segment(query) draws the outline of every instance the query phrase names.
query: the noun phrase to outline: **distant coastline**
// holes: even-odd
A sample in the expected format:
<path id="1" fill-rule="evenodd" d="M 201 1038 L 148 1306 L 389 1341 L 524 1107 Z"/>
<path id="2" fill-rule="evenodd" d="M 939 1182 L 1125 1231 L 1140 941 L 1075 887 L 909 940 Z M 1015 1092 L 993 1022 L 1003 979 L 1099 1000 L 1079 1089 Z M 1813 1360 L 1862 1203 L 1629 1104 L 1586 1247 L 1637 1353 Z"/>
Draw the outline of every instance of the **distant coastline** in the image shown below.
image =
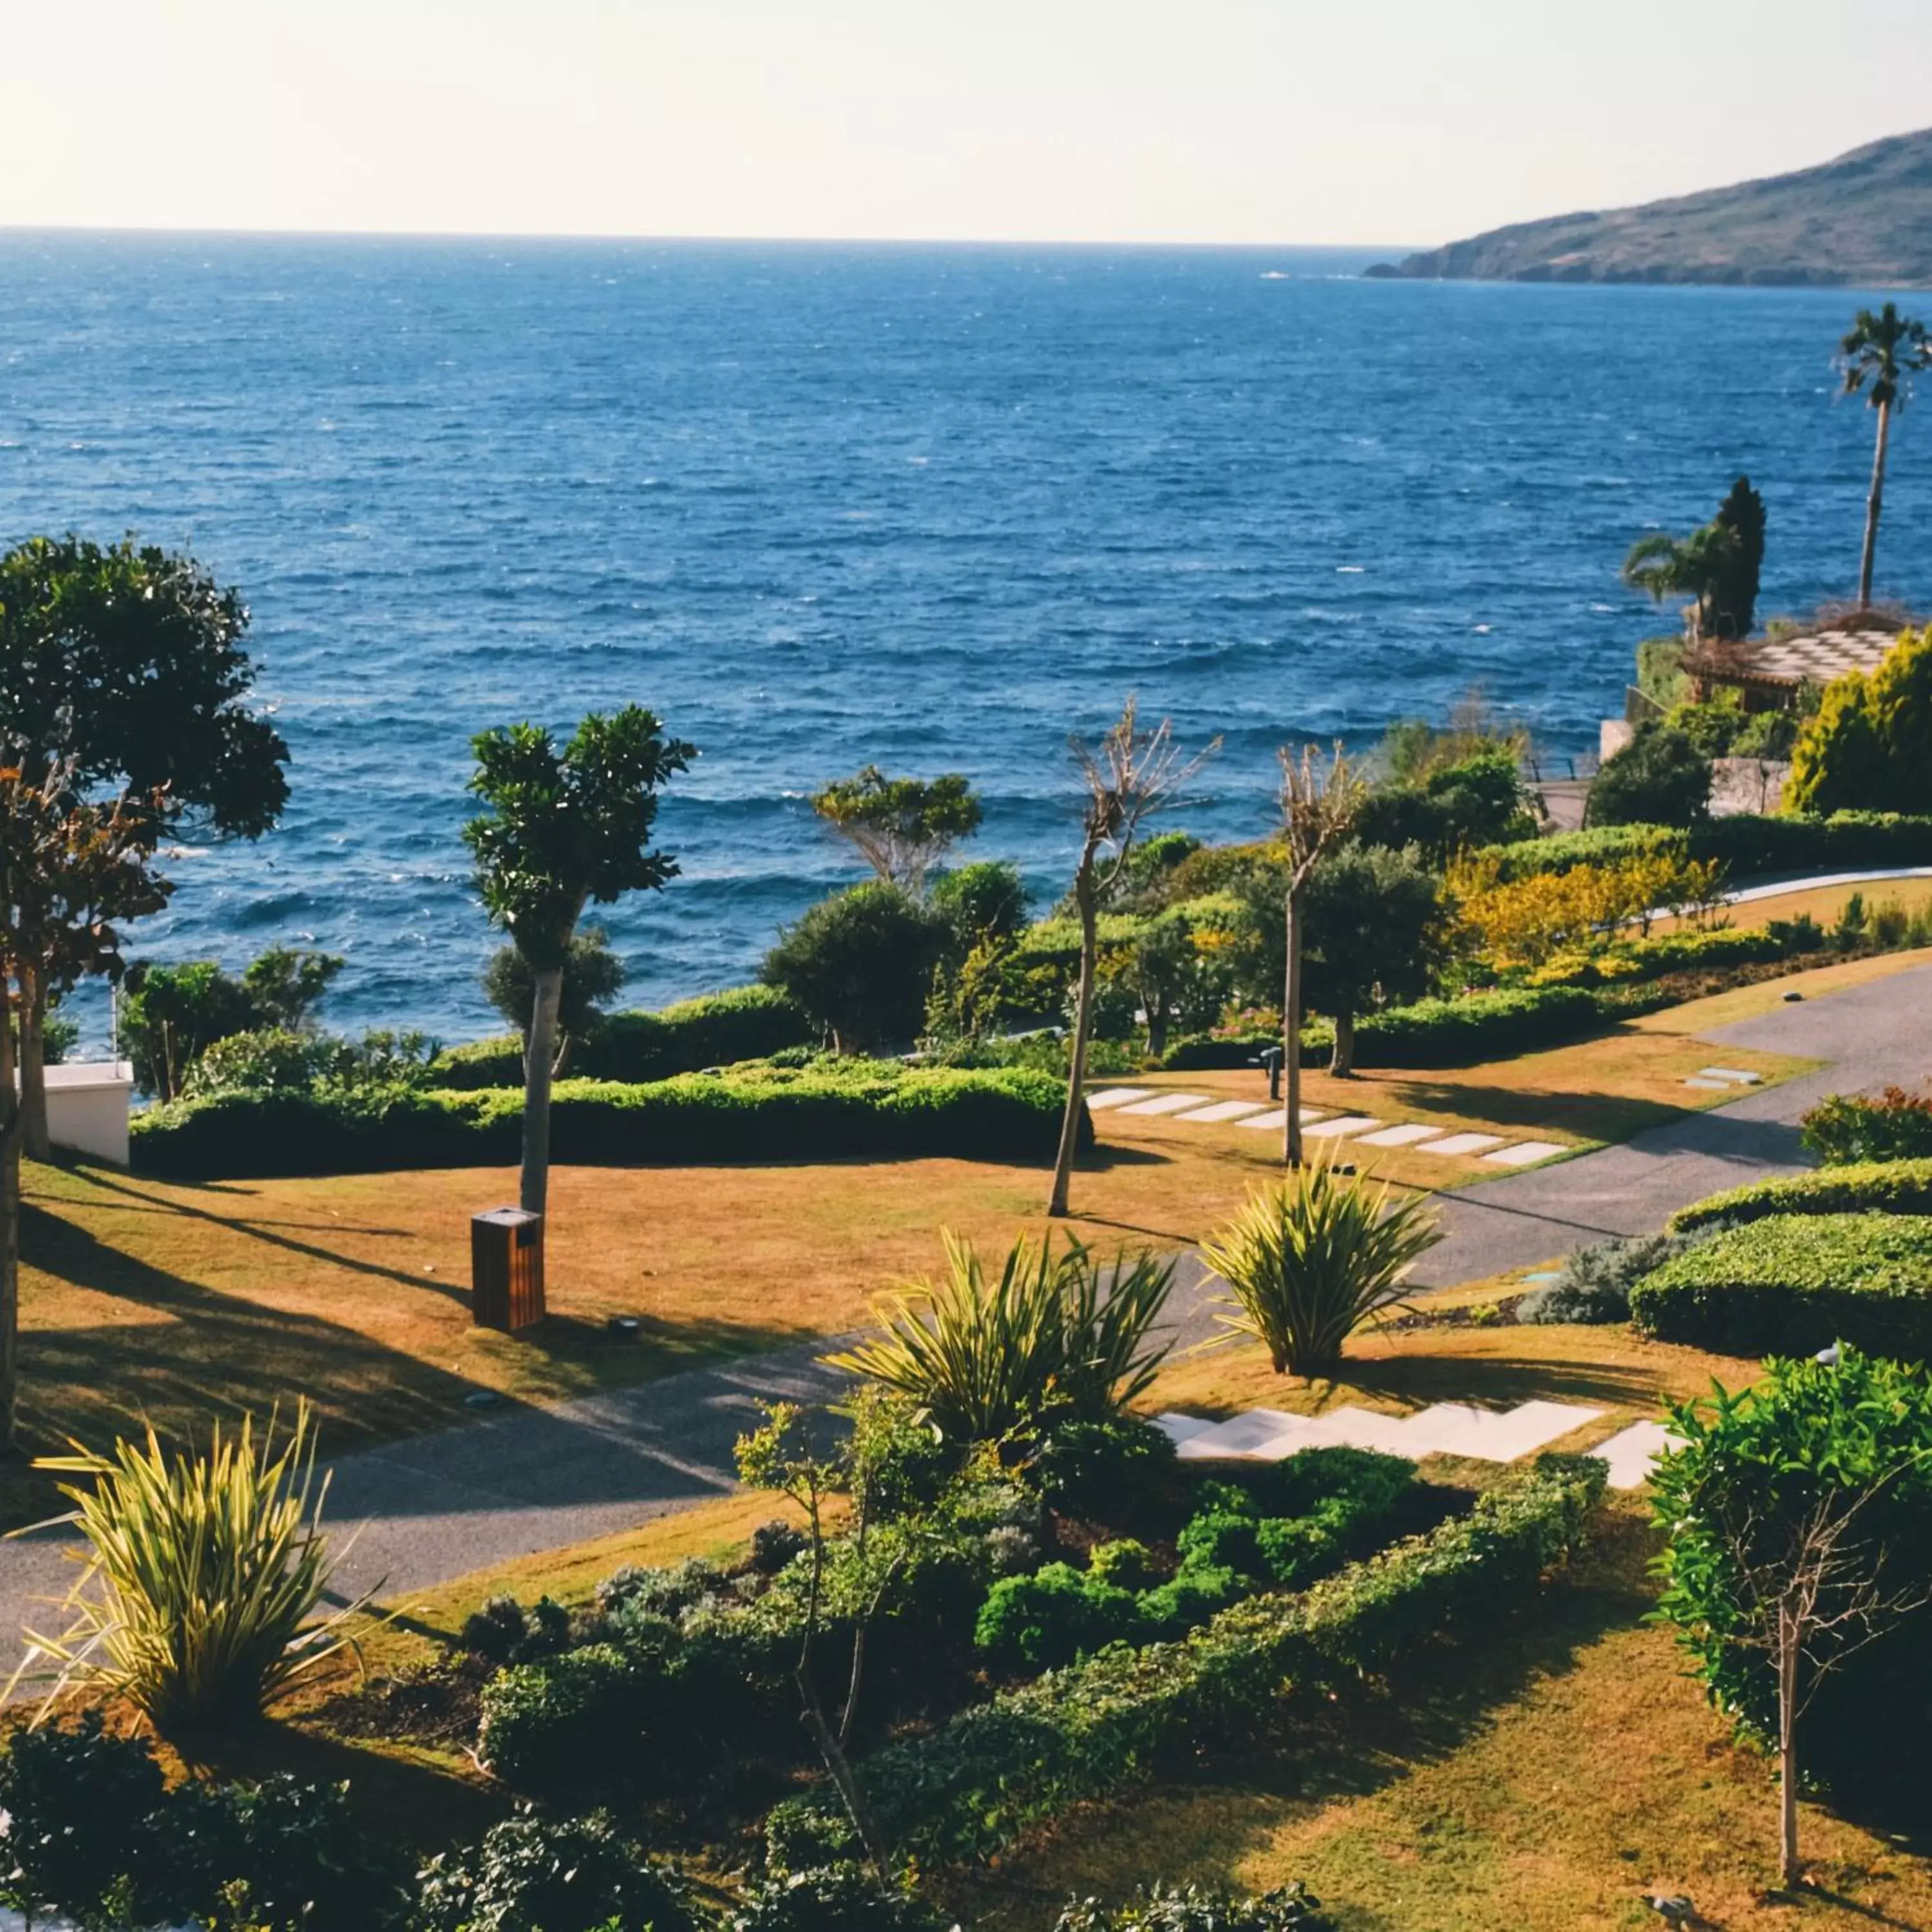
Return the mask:
<path id="1" fill-rule="evenodd" d="M 1903 290 L 1932 287 L 1932 129 L 1882 140 L 1815 168 L 1628 208 L 1576 213 L 1514 225 L 1367 268 L 1367 278 L 1794 287 L 1863 287 Z"/>

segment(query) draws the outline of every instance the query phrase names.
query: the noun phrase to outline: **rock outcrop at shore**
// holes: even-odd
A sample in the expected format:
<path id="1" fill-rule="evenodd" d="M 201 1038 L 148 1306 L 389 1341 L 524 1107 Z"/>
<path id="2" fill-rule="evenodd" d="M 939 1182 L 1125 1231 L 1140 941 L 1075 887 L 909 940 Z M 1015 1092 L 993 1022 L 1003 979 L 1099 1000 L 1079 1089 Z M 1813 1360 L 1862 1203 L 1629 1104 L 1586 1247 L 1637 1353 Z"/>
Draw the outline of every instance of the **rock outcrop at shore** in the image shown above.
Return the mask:
<path id="1" fill-rule="evenodd" d="M 1876 288 L 1932 287 L 1932 128 L 1874 142 L 1818 167 L 1633 208 L 1579 213 L 1510 226 L 1369 269 L 1370 276 L 1395 278 L 1865 286 Z"/>

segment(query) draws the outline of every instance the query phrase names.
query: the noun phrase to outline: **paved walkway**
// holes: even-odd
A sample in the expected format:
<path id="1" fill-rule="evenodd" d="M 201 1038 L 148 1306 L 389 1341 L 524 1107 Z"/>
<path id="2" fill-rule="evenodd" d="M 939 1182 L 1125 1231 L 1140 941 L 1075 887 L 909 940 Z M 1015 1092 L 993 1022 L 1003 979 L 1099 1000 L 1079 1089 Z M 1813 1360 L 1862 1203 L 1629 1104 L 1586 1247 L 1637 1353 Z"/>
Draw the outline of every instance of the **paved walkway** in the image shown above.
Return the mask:
<path id="1" fill-rule="evenodd" d="M 540 1409 L 514 1409 L 338 1461 L 328 1513 L 337 1525 L 365 1524 L 339 1576 L 350 1594 L 382 1582 L 389 1600 L 479 1568 L 615 1532 L 730 1489 L 733 1444 L 765 1400 L 824 1399 L 838 1382 L 815 1358 L 836 1342 L 824 1340 Z M 1932 967 L 1915 968 L 1713 1033 L 1716 1041 L 1830 1063 L 1826 1070 L 1640 1134 L 1628 1144 L 1444 1196 L 1440 1205 L 1449 1236 L 1417 1273 L 1418 1286 L 1442 1286 L 1539 1262 L 1606 1235 L 1653 1231 L 1678 1206 L 1739 1182 L 1802 1167 L 1796 1120 L 1822 1094 L 1920 1082 L 1932 1072 Z M 0 1658 L 10 1670 L 22 1621 L 50 1616 L 33 1600 L 62 1592 L 72 1572 L 54 1536 L 0 1544 Z M 1192 1256 L 1183 1261 L 1172 1325 L 1186 1340 L 1214 1332 L 1212 1279 Z"/>

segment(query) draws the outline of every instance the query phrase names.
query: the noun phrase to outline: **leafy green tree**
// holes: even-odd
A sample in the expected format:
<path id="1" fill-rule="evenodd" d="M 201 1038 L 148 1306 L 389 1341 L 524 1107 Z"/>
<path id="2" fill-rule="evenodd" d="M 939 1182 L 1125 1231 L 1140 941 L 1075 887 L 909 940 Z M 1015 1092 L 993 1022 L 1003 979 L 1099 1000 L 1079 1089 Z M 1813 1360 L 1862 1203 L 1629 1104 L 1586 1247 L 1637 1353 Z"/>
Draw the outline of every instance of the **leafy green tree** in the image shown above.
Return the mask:
<path id="1" fill-rule="evenodd" d="M 1862 609 L 1870 604 L 1876 536 L 1881 510 L 1891 416 L 1908 398 L 1912 376 L 1932 368 L 1932 340 L 1923 322 L 1900 314 L 1894 302 L 1886 302 L 1877 312 L 1861 309 L 1840 344 L 1838 362 L 1845 394 L 1863 393 L 1876 415 L 1874 460 L 1869 489 L 1861 561 L 1858 601 Z"/>
<path id="2" fill-rule="evenodd" d="M 1932 809 L 1932 625 L 1905 633 L 1870 674 L 1851 671 L 1827 686 L 1818 710 L 1802 725 L 1793 752 L 1784 802 L 1790 810 L 1821 814 L 1855 808 L 1922 813 Z"/>
<path id="3" fill-rule="evenodd" d="M 926 876 L 960 840 L 973 836 L 982 822 L 982 806 L 963 774 L 951 773 L 930 781 L 889 776 L 877 766 L 868 765 L 852 777 L 830 783 L 810 800 L 815 812 L 854 845 L 883 882 L 916 893 L 922 890 Z"/>
<path id="4" fill-rule="evenodd" d="M 1356 1019 L 1359 1014 L 1390 1002 L 1420 997 L 1429 989 L 1434 968 L 1443 956 L 1448 920 L 1439 876 L 1424 867 L 1414 854 L 1353 843 L 1343 846 L 1314 871 L 1306 890 L 1304 985 L 1310 1005 L 1334 1019 L 1334 1040 L 1330 1072 L 1340 1076 L 1352 1073 Z"/>
<path id="5" fill-rule="evenodd" d="M 529 722 L 485 731 L 472 741 L 477 767 L 470 784 L 485 809 L 464 827 L 484 908 L 529 964 L 535 991 L 526 1046 L 520 1205 L 529 1213 L 545 1212 L 549 1166 L 550 1106 L 565 971 L 579 920 L 588 903 L 610 904 L 628 891 L 660 890 L 679 870 L 674 857 L 649 848 L 662 784 L 687 767 L 695 748 L 666 736 L 656 716 L 634 704 L 612 715 L 587 715 L 560 750 L 549 731 Z"/>
<path id="6" fill-rule="evenodd" d="M 594 1034 L 603 1016 L 602 1010 L 622 987 L 627 973 L 622 958 L 610 950 L 607 932 L 594 926 L 572 937 L 566 956 L 558 1009 L 559 1044 L 552 1074 L 562 1075 L 574 1044 Z M 521 1035 L 527 1052 L 536 998 L 536 978 L 524 956 L 515 946 L 506 946 L 491 955 L 482 976 L 483 989 L 494 1007 Z"/>
<path id="7" fill-rule="evenodd" d="M 266 1030 L 312 1030 L 318 1007 L 344 963 L 340 956 L 279 946 L 264 952 L 236 979 L 211 960 L 169 966 L 137 962 L 129 968 L 119 1016 L 118 1038 L 142 1090 L 166 1101 L 181 1097 L 203 1055 L 214 1043 L 236 1035 Z"/>
<path id="8" fill-rule="evenodd" d="M 1797 1798 L 1805 1769 L 1799 1750 L 1802 1719 L 1810 1770 L 1835 1783 L 1909 1782 L 1924 1773 L 1924 1713 L 1932 1681 L 1923 1613 L 1932 1582 L 1932 1384 L 1923 1366 L 1880 1360 L 1844 1346 L 1819 1360 L 1773 1362 L 1768 1379 L 1736 1395 L 1724 1390 L 1676 1409 L 1671 1425 L 1680 1442 L 1652 1473 L 1654 1519 L 1670 1539 L 1662 1556 L 1660 1615 L 1674 1623 L 1714 1702 L 1777 1750 L 1780 1768 L 1780 1856 L 1786 1884 L 1799 1879 Z"/>
<path id="9" fill-rule="evenodd" d="M 1015 938 L 1027 922 L 1030 898 L 1018 868 L 1008 861 L 982 861 L 945 872 L 934 881 L 928 896 L 932 907 L 946 918 L 953 932 L 956 947 L 962 952 L 983 938 Z"/>
<path id="10" fill-rule="evenodd" d="M 1604 761 L 1589 790 L 1584 822 L 1588 826 L 1642 824 L 1687 827 L 1708 817 L 1712 768 L 1686 734 L 1671 726 L 1652 721 L 1639 727 L 1629 744 Z"/>
<path id="11" fill-rule="evenodd" d="M 276 823 L 286 798 L 286 747 L 266 718 L 249 707 L 255 668 L 242 644 L 248 616 L 236 590 L 220 586 L 190 558 L 126 541 L 109 548 L 73 536 L 32 538 L 0 557 L 0 728 L 32 782 L 70 760 L 80 788 L 92 798 L 112 792 L 153 813 L 165 828 L 188 820 L 223 836 L 258 836 Z M 30 956 L 20 989 L 20 1082 L 28 1151 L 44 1154 L 46 1138 L 41 1030 L 58 986 L 42 980 Z"/>
<path id="12" fill-rule="evenodd" d="M 1364 844 L 1400 850 L 1413 846 L 1442 864 L 1464 847 L 1500 844 L 1534 836 L 1536 826 L 1515 751 L 1499 746 L 1431 769 L 1418 782 L 1379 784 L 1366 794 L 1354 824 L 1353 836 Z"/>
<path id="13" fill-rule="evenodd" d="M 943 914 L 902 888 L 881 881 L 868 882 L 818 902 L 787 929 L 765 959 L 762 976 L 830 1032 L 836 1051 L 850 1054 L 916 1037 L 934 971 L 949 941 L 950 930 Z"/>

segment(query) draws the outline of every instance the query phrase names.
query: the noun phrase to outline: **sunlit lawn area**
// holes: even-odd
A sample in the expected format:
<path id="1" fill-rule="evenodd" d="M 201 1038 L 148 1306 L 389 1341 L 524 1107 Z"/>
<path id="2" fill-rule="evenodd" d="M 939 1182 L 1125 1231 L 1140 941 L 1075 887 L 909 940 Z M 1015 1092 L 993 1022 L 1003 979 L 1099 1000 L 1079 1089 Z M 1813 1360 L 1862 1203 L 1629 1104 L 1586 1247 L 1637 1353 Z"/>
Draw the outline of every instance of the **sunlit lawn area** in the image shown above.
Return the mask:
<path id="1" fill-rule="evenodd" d="M 1894 903 L 1913 913 L 1932 903 L 1932 877 L 1886 878 L 1855 886 L 1843 885 L 1816 887 L 1779 893 L 1730 906 L 1725 911 L 1726 922 L 1740 928 L 1759 928 L 1774 920 L 1792 920 L 1806 915 L 1827 928 L 1835 925 L 1854 892 L 1862 896 L 1868 914 L 1880 904 Z M 1658 922 L 1652 930 L 1668 931 L 1678 922 L 1666 920 Z"/>
<path id="2" fill-rule="evenodd" d="M 552 1320 L 537 1336 L 514 1341 L 470 1326 L 467 1216 L 514 1196 L 513 1174 L 485 1169 L 182 1186 L 96 1169 L 28 1168 L 22 1294 L 23 1424 L 29 1444 L 108 1437 L 146 1415 L 166 1432 L 202 1424 L 209 1413 L 308 1397 L 332 1452 L 460 1419 L 464 1395 L 482 1388 L 535 1401 L 657 1375 L 706 1357 L 849 1330 L 880 1290 L 937 1266 L 942 1224 L 996 1246 L 1040 1220 L 1046 1177 L 1031 1168 L 953 1160 L 812 1163 L 790 1166 L 638 1169 L 562 1168 L 553 1178 L 548 1267 Z M 1310 1076 L 1309 1104 L 1580 1144 L 1621 1136 L 1714 1099 L 1682 1084 L 1710 1056 L 1697 1031 L 1772 1007 L 1788 982 L 1815 997 L 1923 957 L 1895 954 L 1676 1008 L 1583 1044 L 1466 1070 L 1422 1074 L 1375 1071 L 1346 1082 Z M 1074 1229 L 1088 1240 L 1178 1247 L 1198 1240 L 1277 1167 L 1272 1135 L 1107 1112 L 1096 1117 L 1101 1144 L 1076 1181 Z M 1442 1188 L 1493 1177 L 1483 1162 L 1379 1149 L 1376 1168 L 1400 1182 Z M 1243 1097 L 1264 1094 L 1260 1073 L 1248 1070 L 1136 1082 Z M 0 1501 L 14 1521 L 45 1498 L 23 1492 L 17 1464 L 0 1478 Z M 1726 1048 L 1725 1060 L 1782 1078 L 1800 1064 Z M 644 1318 L 640 1342 L 613 1342 L 604 1324 L 617 1312 Z"/>

